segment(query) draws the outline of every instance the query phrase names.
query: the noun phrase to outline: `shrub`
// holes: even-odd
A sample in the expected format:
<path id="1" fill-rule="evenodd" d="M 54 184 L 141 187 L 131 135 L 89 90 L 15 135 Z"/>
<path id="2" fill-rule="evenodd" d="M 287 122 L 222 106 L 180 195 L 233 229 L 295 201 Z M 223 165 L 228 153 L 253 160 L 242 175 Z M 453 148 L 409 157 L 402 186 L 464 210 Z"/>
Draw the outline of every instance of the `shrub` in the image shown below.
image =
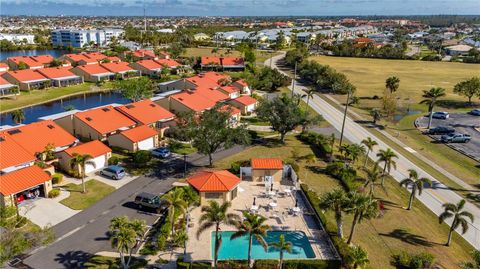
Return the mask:
<path id="1" fill-rule="evenodd" d="M 231 163 L 231 166 L 229 170 L 232 173 L 236 175 L 240 174 L 240 167 L 244 166 L 248 166 L 250 163 L 250 161 L 248 160 L 238 160 L 240 161 L 235 161 Z"/>
<path id="2" fill-rule="evenodd" d="M 62 182 L 63 180 L 63 174 L 57 173 L 55 173 L 52 177 L 52 184 L 58 184 Z"/>
<path id="3" fill-rule="evenodd" d="M 360 186 L 355 182 L 356 176 L 356 171 L 354 168 L 346 166 L 343 162 L 336 162 L 329 164 L 325 169 L 325 173 L 339 180 L 344 188 L 348 191 L 354 190 L 358 188 Z"/>
<path id="4" fill-rule="evenodd" d="M 211 269 L 212 267 L 211 263 L 207 262 L 194 262 L 193 264 L 192 262 L 191 269 Z"/>
<path id="5" fill-rule="evenodd" d="M 110 147 L 112 150 L 112 152 L 121 154 L 125 155 L 129 154 L 129 151 L 126 149 L 120 147 L 114 146 L 110 146 Z"/>
<path id="6" fill-rule="evenodd" d="M 331 154 L 332 150 L 329 142 L 329 138 L 328 138 L 321 134 L 317 134 L 312 132 L 306 132 L 299 135 L 298 136 L 299 139 L 304 142 L 314 146 L 319 149 L 319 150 L 323 156 L 324 155 Z"/>
<path id="7" fill-rule="evenodd" d="M 418 254 L 413 254 L 405 252 L 399 252 L 401 253 L 392 255 L 391 260 L 391 264 L 398 268 L 413 269 L 425 269 L 430 268 L 433 266 L 435 258 L 432 254 L 423 252 Z"/>
<path id="8" fill-rule="evenodd" d="M 142 150 L 140 150 L 132 154 L 132 161 L 137 165 L 141 167 L 145 166 L 152 158 L 150 151 Z"/>
<path id="9" fill-rule="evenodd" d="M 120 163 L 120 158 L 117 156 L 113 156 L 108 159 L 108 164 L 111 165 L 118 165 L 119 161 Z"/>
<path id="10" fill-rule="evenodd" d="M 48 198 L 54 198 L 59 196 L 60 194 L 60 190 L 58 189 L 53 189 L 49 191 L 48 194 Z"/>
<path id="11" fill-rule="evenodd" d="M 255 262 L 253 268 L 256 269 L 276 269 L 278 266 L 278 261 L 276 260 L 255 260 Z"/>
<path id="12" fill-rule="evenodd" d="M 336 269 L 340 268 L 341 264 L 342 263 L 338 260 L 286 260 L 285 259 L 283 268 L 286 269 Z"/>
<path id="13" fill-rule="evenodd" d="M 16 223 L 15 228 L 20 228 L 26 225 L 27 223 L 27 218 L 22 216 L 19 216 L 17 219 Z"/>
<path id="14" fill-rule="evenodd" d="M 181 257 L 177 259 L 176 263 L 177 267 L 175 268 L 180 269 L 190 269 L 190 263 L 186 262 L 185 263 L 183 257 Z"/>
<path id="15" fill-rule="evenodd" d="M 248 262 L 243 260 L 239 261 L 235 260 L 230 260 L 228 261 L 218 261 L 218 263 L 217 265 L 218 269 L 250 269 L 247 263 Z"/>
<path id="16" fill-rule="evenodd" d="M 156 255 L 158 252 L 157 248 L 150 242 L 148 242 L 144 244 L 142 248 L 139 252 L 140 255 L 145 255 L 143 256 L 152 255 Z"/>

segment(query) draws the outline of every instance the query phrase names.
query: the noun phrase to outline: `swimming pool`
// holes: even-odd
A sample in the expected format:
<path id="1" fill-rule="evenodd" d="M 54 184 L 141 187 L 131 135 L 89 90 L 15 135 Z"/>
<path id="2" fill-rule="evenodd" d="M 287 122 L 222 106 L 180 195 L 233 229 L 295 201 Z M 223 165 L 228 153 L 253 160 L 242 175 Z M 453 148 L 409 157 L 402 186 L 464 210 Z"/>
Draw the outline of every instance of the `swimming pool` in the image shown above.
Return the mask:
<path id="1" fill-rule="evenodd" d="M 279 238 L 282 233 L 285 237 L 285 240 L 292 243 L 292 253 L 284 252 L 284 259 L 298 259 L 315 258 L 316 256 L 304 232 L 298 231 L 269 231 L 265 239 L 268 244 L 279 241 Z M 234 231 L 225 231 L 220 232 L 222 237 L 222 244 L 219 251 L 218 258 L 220 260 L 246 260 L 248 257 L 248 236 L 245 236 L 232 240 L 230 238 Z M 252 254 L 252 259 L 279 259 L 279 251 L 273 247 L 269 247 L 267 253 L 261 244 L 253 237 L 251 256 Z M 215 232 L 212 232 L 211 240 L 212 260 L 213 258 L 214 250 Z"/>

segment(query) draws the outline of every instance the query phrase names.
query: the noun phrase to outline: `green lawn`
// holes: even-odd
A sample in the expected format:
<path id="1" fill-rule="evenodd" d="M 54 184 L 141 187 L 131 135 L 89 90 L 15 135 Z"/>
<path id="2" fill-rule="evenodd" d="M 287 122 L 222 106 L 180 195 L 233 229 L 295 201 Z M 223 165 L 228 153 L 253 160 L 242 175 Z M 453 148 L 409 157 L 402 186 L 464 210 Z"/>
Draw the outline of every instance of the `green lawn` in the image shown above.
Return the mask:
<path id="1" fill-rule="evenodd" d="M 96 180 L 93 179 L 86 182 L 86 193 L 82 193 L 82 184 L 77 185 L 72 183 L 62 186 L 65 189 L 70 192 L 70 196 L 60 201 L 64 205 L 69 207 L 75 210 L 82 210 L 88 208 L 114 191 L 115 191 L 115 188 Z"/>
<path id="2" fill-rule="evenodd" d="M 403 209 L 408 200 L 408 192 L 399 186 L 393 179 L 388 179 L 386 185 L 387 193 L 383 193 L 380 189 L 377 189 L 377 196 L 385 200 L 386 212 L 382 218 L 364 222 L 359 225 L 354 238 L 354 243 L 360 245 L 368 251 L 371 264 L 368 268 L 394 268 L 389 264 L 391 254 L 403 251 L 418 253 L 419 252 L 429 252 L 435 255 L 437 262 L 445 268 L 458 268 L 458 263 L 469 259 L 469 253 L 473 248 L 459 236 L 455 235 L 453 245 L 448 248 L 442 245 L 445 241 L 448 233 L 448 228 L 445 224 L 439 225 L 437 217 L 419 202 L 415 202 L 414 208 L 410 211 Z M 250 148 L 235 155 L 215 163 L 215 167 L 224 169 L 229 168 L 232 162 L 240 160 L 248 160 L 255 157 L 275 157 L 290 161 L 292 157 L 292 150 L 296 149 L 300 157 L 296 162 L 299 166 L 299 176 L 302 182 L 306 184 L 320 195 L 325 192 L 340 186 L 339 182 L 321 172 L 326 163 L 320 160 L 313 164 L 307 164 L 303 157 L 308 154 L 315 153 L 315 149 L 299 141 L 293 136 L 288 136 L 286 145 L 276 144 L 274 139 L 270 144 Z M 348 234 L 352 216 L 345 216 L 344 230 Z M 327 216 L 334 222 L 333 215 L 328 212 Z"/>
<path id="3" fill-rule="evenodd" d="M 214 56 L 222 56 L 220 55 L 231 57 L 240 57 L 242 56 L 240 52 L 232 49 L 228 55 L 226 49 L 219 49 L 219 51 L 215 53 L 212 53 L 212 48 L 187 48 L 185 53 L 181 56 L 184 57 L 191 57 Z M 280 54 L 276 52 L 271 53 L 271 52 L 257 50 L 256 52 L 255 50 L 256 60 L 256 64 L 259 65 L 263 65 L 264 61 L 274 56 Z"/>
<path id="4" fill-rule="evenodd" d="M 21 108 L 58 99 L 65 96 L 87 92 L 91 91 L 91 86 L 94 84 L 86 82 L 86 83 L 65 87 L 57 88 L 51 88 L 47 90 L 34 90 L 27 92 L 21 91 L 21 94 L 15 98 L 14 96 L 10 99 L 1 99 L 0 104 L 1 112 L 6 112 L 12 110 Z"/>
<path id="5" fill-rule="evenodd" d="M 96 255 L 94 255 L 85 263 L 84 267 L 86 268 L 107 269 L 114 269 L 121 268 L 120 262 L 119 258 L 108 257 Z M 137 259 L 133 256 L 130 265 L 129 263 L 129 268 L 134 269 L 138 269 L 143 268 L 147 265 L 147 261 L 143 259 Z M 128 256 L 124 259 L 128 260 Z"/>

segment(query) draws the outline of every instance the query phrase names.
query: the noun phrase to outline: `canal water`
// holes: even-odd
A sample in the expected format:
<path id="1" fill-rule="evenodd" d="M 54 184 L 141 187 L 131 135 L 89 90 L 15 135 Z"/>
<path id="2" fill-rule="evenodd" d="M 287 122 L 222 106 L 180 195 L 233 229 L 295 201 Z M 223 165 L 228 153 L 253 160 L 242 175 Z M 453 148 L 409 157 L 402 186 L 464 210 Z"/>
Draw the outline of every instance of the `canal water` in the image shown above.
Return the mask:
<path id="1" fill-rule="evenodd" d="M 117 92 L 107 92 L 105 93 L 88 93 L 70 97 L 63 98 L 63 99 L 29 107 L 22 109 L 25 116 L 24 124 L 34 122 L 38 120 L 38 118 L 58 113 L 65 112 L 67 107 L 73 107 L 74 109 L 83 110 L 114 103 L 123 104 L 129 103 L 130 101 Z M 11 113 L 2 113 L 0 116 L 0 125 L 14 125 Z"/>
<path id="2" fill-rule="evenodd" d="M 63 55 L 71 52 L 67 50 L 51 49 L 49 50 L 26 50 L 6 51 L 0 51 L 0 61 L 6 60 L 6 59 L 10 57 L 21 56 L 28 56 L 43 55 L 48 54 L 54 57 L 55 58 L 57 58 Z"/>

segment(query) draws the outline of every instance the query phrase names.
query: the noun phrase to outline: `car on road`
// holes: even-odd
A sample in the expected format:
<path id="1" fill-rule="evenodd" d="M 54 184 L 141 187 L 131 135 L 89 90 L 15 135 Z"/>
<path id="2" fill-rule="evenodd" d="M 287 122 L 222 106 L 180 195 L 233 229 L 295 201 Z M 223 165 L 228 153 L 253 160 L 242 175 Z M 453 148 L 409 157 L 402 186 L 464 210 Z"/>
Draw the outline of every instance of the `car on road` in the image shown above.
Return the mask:
<path id="1" fill-rule="evenodd" d="M 108 177 L 114 180 L 118 180 L 123 178 L 125 175 L 125 171 L 123 167 L 116 165 L 111 165 L 107 167 L 100 171 L 100 174 L 103 176 Z"/>
<path id="2" fill-rule="evenodd" d="M 161 147 L 159 148 L 158 148 L 151 150 L 151 154 L 155 157 L 163 158 L 167 158 L 171 156 L 171 154 L 170 150 L 166 147 Z"/>
<path id="3" fill-rule="evenodd" d="M 443 135 L 442 134 L 441 140 L 442 142 L 449 143 L 466 143 L 470 141 L 471 140 L 471 136 L 469 134 L 455 133 L 449 133 L 451 134 Z"/>
<path id="4" fill-rule="evenodd" d="M 439 119 L 448 119 L 449 117 L 449 113 L 447 112 L 434 112 L 432 116 L 432 118 Z"/>
<path id="5" fill-rule="evenodd" d="M 469 114 L 472 115 L 476 116 L 480 116 L 480 109 L 474 109 L 470 111 Z"/>
<path id="6" fill-rule="evenodd" d="M 426 132 L 428 133 L 426 134 L 435 135 L 441 135 L 453 133 L 455 132 L 455 129 L 453 127 L 445 126 L 439 126 L 432 128 Z"/>
<path id="7" fill-rule="evenodd" d="M 158 213 L 162 211 L 163 208 L 159 196 L 150 193 L 144 192 L 140 192 L 142 193 L 137 194 L 135 198 L 134 202 L 140 209 L 145 208 L 149 209 L 154 210 Z"/>

